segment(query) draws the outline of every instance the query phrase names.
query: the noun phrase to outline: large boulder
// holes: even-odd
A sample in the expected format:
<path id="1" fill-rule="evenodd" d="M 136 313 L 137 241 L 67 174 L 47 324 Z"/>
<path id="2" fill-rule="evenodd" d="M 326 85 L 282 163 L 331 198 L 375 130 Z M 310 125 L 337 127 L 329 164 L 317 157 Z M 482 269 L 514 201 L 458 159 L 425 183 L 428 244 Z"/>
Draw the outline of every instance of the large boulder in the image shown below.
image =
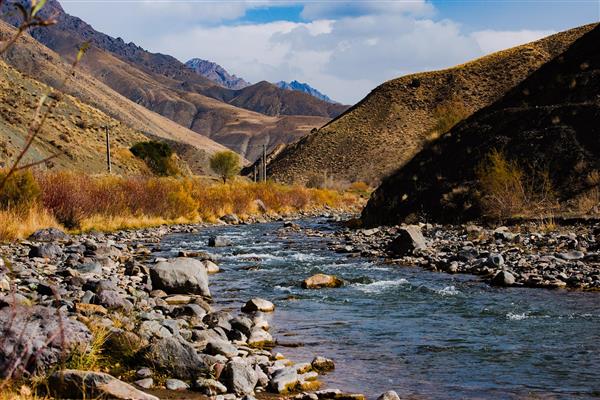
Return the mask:
<path id="1" fill-rule="evenodd" d="M 60 241 L 64 241 L 70 239 L 69 235 L 62 231 L 56 228 L 47 228 L 41 229 L 36 231 L 27 238 L 32 241 L 45 242 Z"/>
<path id="2" fill-rule="evenodd" d="M 46 258 L 51 259 L 61 257 L 63 254 L 63 250 L 59 245 L 52 243 L 43 243 L 36 246 L 32 246 L 29 252 L 29 258 Z"/>
<path id="3" fill-rule="evenodd" d="M 341 279 L 331 275 L 321 274 L 316 274 L 304 280 L 301 285 L 304 289 L 334 288 L 339 287 L 343 285 L 343 281 Z"/>
<path id="4" fill-rule="evenodd" d="M 201 261 L 190 258 L 176 258 L 171 260 L 159 262 L 154 267 L 150 269 L 150 273 L 153 289 L 160 289 L 170 294 L 175 293 L 187 294 L 188 293 L 201 295 L 207 297 L 211 296 L 208 284 L 208 275 L 205 266 Z"/>
<path id="5" fill-rule="evenodd" d="M 195 378 L 208 370 L 208 366 L 204 362 L 198 355 L 195 349 L 188 343 L 183 343 L 171 337 L 166 337 L 151 344 L 144 352 L 143 358 L 146 363 L 152 366 L 154 370 L 165 373 L 174 378 L 189 380 Z"/>
<path id="6" fill-rule="evenodd" d="M 220 379 L 225 385 L 229 391 L 238 395 L 253 394 L 258 381 L 258 378 L 254 369 L 252 366 L 240 360 L 233 361 L 230 361 L 225 367 L 221 375 Z"/>
<path id="7" fill-rule="evenodd" d="M 213 247 L 224 247 L 231 246 L 233 243 L 230 239 L 222 236 L 213 236 L 209 238 L 208 242 L 208 246 Z"/>
<path id="8" fill-rule="evenodd" d="M 107 398 L 111 399 L 134 400 L 159 400 L 158 397 L 145 393 L 126 383 L 106 373 L 75 370 L 63 370 L 50 375 L 47 386 L 50 395 L 57 398 L 74 399 Z"/>
<path id="9" fill-rule="evenodd" d="M 87 327 L 80 322 L 68 318 L 54 308 L 39 306 L 6 305 L 0 309 L 0 377 L 7 377 L 11 373 L 11 366 L 16 367 L 16 370 L 30 373 L 43 372 L 57 364 L 72 350 L 85 348 L 91 340 L 91 334 Z"/>
<path id="10" fill-rule="evenodd" d="M 402 257 L 408 255 L 412 255 L 415 250 L 419 249 L 423 249 L 427 247 L 427 244 L 420 227 L 416 225 L 410 225 L 400 229 L 396 238 L 389 243 L 388 247 L 388 251 L 394 255 Z"/>
<path id="11" fill-rule="evenodd" d="M 514 276 L 509 272 L 504 270 L 497 272 L 496 275 L 491 279 L 491 284 L 495 286 L 501 286 L 503 287 L 510 286 L 514 285 L 516 280 Z"/>
<path id="12" fill-rule="evenodd" d="M 296 389 L 300 381 L 300 377 L 294 367 L 288 367 L 281 369 L 274 372 L 270 384 L 270 388 L 272 392 L 280 394 L 288 394 Z"/>

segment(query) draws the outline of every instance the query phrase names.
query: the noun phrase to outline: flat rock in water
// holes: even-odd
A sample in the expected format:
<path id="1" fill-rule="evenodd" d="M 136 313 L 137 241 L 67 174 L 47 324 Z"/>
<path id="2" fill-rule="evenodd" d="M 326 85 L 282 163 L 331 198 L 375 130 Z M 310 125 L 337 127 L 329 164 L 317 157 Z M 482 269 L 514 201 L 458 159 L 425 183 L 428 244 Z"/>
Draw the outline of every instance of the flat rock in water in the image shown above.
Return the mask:
<path id="1" fill-rule="evenodd" d="M 75 370 L 65 370 L 53 373 L 48 380 L 48 389 L 51 395 L 58 398 L 79 399 L 100 398 L 104 398 L 128 400 L 159 400 L 157 397 L 143 392 L 130 385 L 106 373 Z"/>
<path id="2" fill-rule="evenodd" d="M 267 300 L 259 298 L 253 298 L 244 305 L 241 310 L 246 313 L 250 313 L 259 311 L 262 312 L 271 312 L 275 310 L 275 305 L 271 302 Z"/>
<path id="3" fill-rule="evenodd" d="M 153 288 L 163 290 L 167 293 L 172 294 L 198 294 L 207 297 L 211 296 L 208 283 L 208 277 L 206 269 L 203 263 L 199 260 L 188 258 L 176 258 L 174 259 L 160 262 L 150 269 L 150 274 Z"/>
<path id="4" fill-rule="evenodd" d="M 379 396 L 377 400 L 400 400 L 399 396 L 398 395 L 395 391 L 388 391 Z"/>
<path id="5" fill-rule="evenodd" d="M 491 284 L 495 286 L 511 286 L 515 284 L 515 278 L 510 272 L 506 271 L 499 271 L 492 279 Z"/>
<path id="6" fill-rule="evenodd" d="M 213 247 L 224 247 L 231 246 L 233 243 L 230 239 L 222 236 L 214 236 L 209 238 L 208 242 L 208 246 Z"/>
<path id="7" fill-rule="evenodd" d="M 326 357 L 317 356 L 319 357 L 315 357 L 311 363 L 312 368 L 317 371 L 323 372 L 330 371 L 335 369 L 335 365 L 333 360 L 325 358 Z"/>
<path id="8" fill-rule="evenodd" d="M 302 288 L 307 289 L 330 288 L 335 288 L 343 286 L 343 282 L 341 279 L 331 275 L 321 274 L 317 274 L 305 279 L 302 283 Z"/>

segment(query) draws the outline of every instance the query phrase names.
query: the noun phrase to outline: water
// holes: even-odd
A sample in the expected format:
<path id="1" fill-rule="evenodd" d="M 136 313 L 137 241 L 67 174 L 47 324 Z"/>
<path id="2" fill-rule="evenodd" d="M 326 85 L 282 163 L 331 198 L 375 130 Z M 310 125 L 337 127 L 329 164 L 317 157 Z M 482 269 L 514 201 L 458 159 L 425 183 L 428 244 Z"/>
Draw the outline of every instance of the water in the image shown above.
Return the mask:
<path id="1" fill-rule="evenodd" d="M 395 390 L 403 397 L 418 399 L 542 398 L 547 399 L 598 398 L 600 393 L 600 293 L 590 293 L 528 289 L 495 289 L 480 282 L 474 277 L 433 273 L 416 268 L 387 265 L 379 261 L 347 257 L 328 250 L 324 239 L 308 237 L 301 233 L 279 235 L 280 223 L 247 226 L 210 228 L 197 234 L 174 235 L 164 239 L 163 246 L 175 252 L 181 249 L 207 250 L 219 255 L 222 273 L 211 276 L 211 290 L 219 306 L 236 310 L 251 297 L 257 296 L 272 300 L 278 309 L 270 316 L 274 337 L 287 344 L 302 343 L 301 347 L 277 347 L 279 351 L 295 361 L 309 361 L 317 354 L 336 360 L 336 370 L 322 379 L 328 386 L 366 394 L 371 399 L 388 390 Z M 337 275 L 349 284 L 339 289 L 303 290 L 298 285 L 304 278 L 319 272 Z M 232 238 L 236 246 L 222 249 L 206 249 L 207 238 L 214 233 Z M 318 220 L 304 220 L 301 225 L 325 230 L 337 228 Z"/>

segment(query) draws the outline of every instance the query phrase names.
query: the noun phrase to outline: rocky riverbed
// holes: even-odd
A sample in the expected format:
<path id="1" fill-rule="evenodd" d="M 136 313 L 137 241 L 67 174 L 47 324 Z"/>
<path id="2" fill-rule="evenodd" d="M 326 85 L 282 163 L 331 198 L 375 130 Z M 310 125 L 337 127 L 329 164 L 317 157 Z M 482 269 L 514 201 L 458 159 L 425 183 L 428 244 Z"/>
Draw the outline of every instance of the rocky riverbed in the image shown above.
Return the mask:
<path id="1" fill-rule="evenodd" d="M 501 226 L 493 228 L 475 225 L 439 225 L 427 224 L 350 230 L 346 229 L 333 234 L 332 250 L 353 256 L 384 257 L 389 263 L 411 266 L 419 266 L 431 271 L 479 275 L 494 286 L 520 286 L 542 288 L 564 288 L 590 290 L 600 290 L 600 223 L 590 223 L 555 227 L 551 230 L 534 223 L 511 227 Z"/>
<path id="2" fill-rule="evenodd" d="M 194 234 L 203 226 L 171 226 L 107 234 L 94 232 L 73 237 L 53 228 L 36 232 L 25 242 L 1 245 L 0 284 L 0 373 L 2 377 L 29 377 L 35 374 L 47 374 L 47 385 L 42 385 L 47 395 L 64 398 L 106 397 L 127 399 L 190 398 L 196 393 L 228 399 L 243 398 L 250 399 L 263 393 L 294 395 L 299 399 L 362 399 L 361 394 L 347 394 L 335 389 L 320 389 L 319 375 L 335 368 L 333 361 L 317 356 L 310 362 L 296 363 L 277 352 L 271 351 L 277 340 L 271 335 L 267 314 L 277 313 L 277 305 L 260 298 L 249 299 L 234 313 L 224 311 L 212 301 L 209 275 L 220 272 L 216 258 L 208 252 L 182 251 L 174 258 L 158 257 L 160 238 L 170 234 Z M 232 245 L 228 240 L 217 236 L 209 239 L 210 245 L 215 247 Z M 240 221 L 234 216 L 228 216 L 224 221 L 235 224 Z"/>

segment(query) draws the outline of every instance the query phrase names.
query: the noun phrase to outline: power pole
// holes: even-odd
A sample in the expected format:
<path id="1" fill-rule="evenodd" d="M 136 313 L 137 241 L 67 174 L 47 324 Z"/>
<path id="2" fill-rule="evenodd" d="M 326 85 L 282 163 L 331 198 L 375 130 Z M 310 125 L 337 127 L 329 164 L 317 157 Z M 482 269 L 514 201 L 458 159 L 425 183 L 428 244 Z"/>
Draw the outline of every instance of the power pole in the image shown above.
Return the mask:
<path id="1" fill-rule="evenodd" d="M 267 180 L 267 169 L 266 150 L 266 145 L 263 145 L 263 178 L 265 183 Z"/>
<path id="2" fill-rule="evenodd" d="M 256 184 L 257 180 L 257 168 L 256 163 L 254 166 L 253 180 Z"/>
<path id="3" fill-rule="evenodd" d="M 111 163 L 110 142 L 110 137 L 109 126 L 107 125 L 105 126 L 106 138 L 106 144 L 107 164 L 107 169 L 109 174 L 112 172 Z"/>

